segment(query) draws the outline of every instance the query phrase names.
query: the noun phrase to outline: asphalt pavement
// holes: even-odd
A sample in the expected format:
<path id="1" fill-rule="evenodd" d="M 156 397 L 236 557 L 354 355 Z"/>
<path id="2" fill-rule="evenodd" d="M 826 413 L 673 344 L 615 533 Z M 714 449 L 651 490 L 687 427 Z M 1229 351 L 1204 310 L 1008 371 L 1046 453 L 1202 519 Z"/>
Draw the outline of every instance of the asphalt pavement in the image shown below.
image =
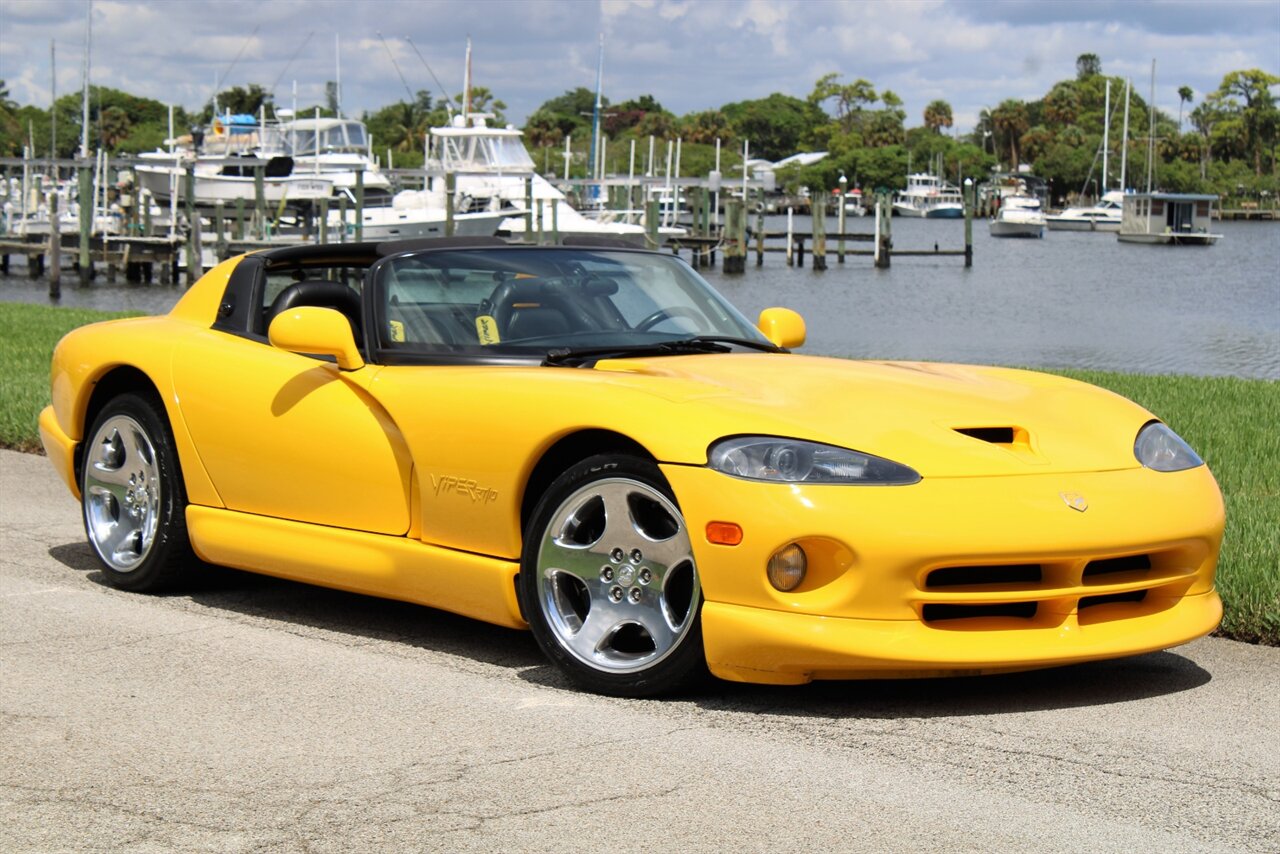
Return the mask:
<path id="1" fill-rule="evenodd" d="M 531 637 L 427 609 L 218 570 L 190 591 L 156 598 L 107 588 L 85 542 L 78 509 L 45 458 L 0 451 L 0 852 L 78 852 L 675 851 L 1280 851 L 1280 650 L 1209 638 L 1169 651 L 1129 659 L 1000 677 L 814 684 L 796 689 L 714 683 L 678 700 L 632 701 L 588 696 L 571 689 L 541 657 Z"/>

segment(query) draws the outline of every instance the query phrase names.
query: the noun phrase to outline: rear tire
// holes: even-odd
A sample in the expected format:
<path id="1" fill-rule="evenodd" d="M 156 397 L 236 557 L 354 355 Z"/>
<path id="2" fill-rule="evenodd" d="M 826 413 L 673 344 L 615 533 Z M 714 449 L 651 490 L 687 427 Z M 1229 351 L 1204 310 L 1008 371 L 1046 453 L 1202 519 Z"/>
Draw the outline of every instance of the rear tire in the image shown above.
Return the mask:
<path id="1" fill-rule="evenodd" d="M 186 579 L 197 561 L 189 542 L 185 521 L 186 496 L 174 440 L 161 404 L 152 397 L 129 392 L 111 399 L 98 415 L 88 433 L 81 476 L 82 505 L 86 534 L 109 583 L 116 588 L 139 592 L 156 592 L 174 587 Z"/>
<path id="2" fill-rule="evenodd" d="M 537 506 L 525 534 L 519 586 L 522 607 L 536 640 L 546 655 L 578 686 L 597 693 L 629 697 L 655 696 L 686 687 L 706 673 L 700 618 L 702 595 L 688 530 L 673 494 L 655 463 L 626 455 L 599 455 L 578 463 L 553 482 Z"/>

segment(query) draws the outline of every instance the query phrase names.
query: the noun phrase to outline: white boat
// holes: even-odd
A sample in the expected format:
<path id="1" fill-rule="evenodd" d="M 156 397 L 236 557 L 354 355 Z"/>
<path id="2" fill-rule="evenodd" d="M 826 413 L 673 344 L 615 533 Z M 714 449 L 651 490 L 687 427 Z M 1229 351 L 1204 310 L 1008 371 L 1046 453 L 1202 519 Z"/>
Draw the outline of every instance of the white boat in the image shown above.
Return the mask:
<path id="1" fill-rule="evenodd" d="M 1058 214 L 1048 215 L 1045 218 L 1048 230 L 1079 231 L 1101 231 L 1116 232 L 1120 230 L 1122 218 L 1124 194 L 1118 190 L 1105 193 L 1097 205 L 1070 207 Z"/>
<path id="2" fill-rule="evenodd" d="M 867 211 L 864 205 L 863 196 L 861 190 L 856 188 L 845 192 L 843 199 L 844 210 L 847 215 L 858 216 L 865 216 Z"/>
<path id="3" fill-rule="evenodd" d="M 564 194 L 535 172 L 535 166 L 523 144 L 521 132 L 513 127 L 499 128 L 487 126 L 488 115 L 472 113 L 468 119 L 457 115 L 450 126 L 430 129 L 431 149 L 428 156 L 429 190 L 433 191 L 443 184 L 445 174 L 455 174 L 458 212 L 483 211 L 506 213 L 498 233 L 522 239 L 526 231 L 526 181 L 531 181 L 532 203 L 532 228 L 545 234 L 611 236 L 643 244 L 646 236 L 645 224 L 621 220 L 596 220 L 585 216 L 568 203 Z M 659 228 L 660 234 L 685 234 L 684 228 Z"/>
<path id="4" fill-rule="evenodd" d="M 1018 194 L 1005 197 L 995 217 L 991 219 L 989 224 L 990 234 L 994 237 L 1009 237 L 1042 238 L 1046 227 L 1046 218 L 1042 211 L 1039 199 L 1030 195 Z"/>
<path id="5" fill-rule="evenodd" d="M 346 118 L 311 118 L 283 122 L 276 126 L 280 152 L 293 158 L 293 174 L 320 177 L 331 180 L 336 194 L 346 190 L 354 193 L 358 182 L 362 184 L 366 203 L 391 202 L 391 182 L 381 171 L 372 153 L 371 136 L 362 122 Z"/>
<path id="6" fill-rule="evenodd" d="M 317 201 L 344 192 L 352 196 L 362 182 L 366 204 L 390 203 L 391 185 L 371 155 L 371 140 L 363 122 L 342 118 L 316 118 L 274 123 L 249 115 L 226 115 L 216 118 L 211 127 L 174 140 L 172 150 L 141 153 L 137 173 L 138 185 L 163 202 L 173 191 L 184 197 L 182 178 L 191 167 L 195 178 L 194 194 L 196 204 L 203 206 L 256 198 L 253 160 L 264 161 L 264 198 L 268 204 Z"/>
<path id="7" fill-rule="evenodd" d="M 906 189 L 895 195 L 892 209 L 896 215 L 923 218 L 962 218 L 964 214 L 964 204 L 959 188 L 946 183 L 936 176 L 926 173 L 915 173 L 908 176 Z"/>
<path id="8" fill-rule="evenodd" d="M 362 238 L 367 241 L 396 240 L 424 237 L 442 237 L 446 235 L 446 212 L 443 191 L 406 190 L 396 194 L 389 205 L 366 207 L 362 213 Z M 508 213 L 481 210 L 455 214 L 453 218 L 453 236 L 493 236 Z M 351 208 L 344 222 L 341 211 L 330 209 L 328 223 L 331 229 L 343 229 L 354 240 L 354 208 Z"/>
<path id="9" fill-rule="evenodd" d="M 253 167 L 226 160 L 160 152 L 141 154 L 135 173 L 139 187 L 159 201 L 166 201 L 175 192 L 179 199 L 185 199 L 185 177 L 190 166 L 194 181 L 193 195 L 198 206 L 212 206 L 219 202 L 231 203 L 241 198 L 252 204 L 256 198 L 256 180 L 252 173 Z M 334 181 L 322 176 L 293 174 L 291 159 L 285 157 L 271 158 L 264 170 L 263 187 L 264 201 L 269 205 L 277 205 L 283 202 L 315 201 L 332 197 L 334 190 Z"/>
<path id="10" fill-rule="evenodd" d="M 1221 234 L 1210 233 L 1208 229 L 1212 221 L 1212 205 L 1218 199 L 1215 195 L 1157 193 L 1128 194 L 1124 197 L 1123 218 L 1117 238 L 1124 242 L 1169 245 L 1211 245 L 1221 238 Z"/>

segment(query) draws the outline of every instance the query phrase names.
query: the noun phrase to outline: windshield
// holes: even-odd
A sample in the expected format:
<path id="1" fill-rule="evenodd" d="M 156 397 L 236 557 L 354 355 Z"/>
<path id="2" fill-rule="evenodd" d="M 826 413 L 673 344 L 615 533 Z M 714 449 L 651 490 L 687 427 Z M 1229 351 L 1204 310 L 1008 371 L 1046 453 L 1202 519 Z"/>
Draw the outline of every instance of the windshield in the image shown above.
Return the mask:
<path id="1" fill-rule="evenodd" d="M 380 347 L 412 354 L 467 356 L 541 356 L 558 349 L 642 347 L 699 336 L 733 337 L 769 346 L 767 340 L 712 287 L 683 262 L 671 256 L 639 252 L 569 248 L 492 248 L 426 251 L 390 256 L 371 271 Z"/>

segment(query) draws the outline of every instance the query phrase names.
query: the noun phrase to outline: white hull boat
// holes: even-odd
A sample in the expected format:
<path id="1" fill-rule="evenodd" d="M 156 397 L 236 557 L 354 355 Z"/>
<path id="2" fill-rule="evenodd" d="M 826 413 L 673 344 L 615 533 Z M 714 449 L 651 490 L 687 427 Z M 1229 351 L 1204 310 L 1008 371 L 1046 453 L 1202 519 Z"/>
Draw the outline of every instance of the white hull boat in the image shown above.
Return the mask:
<path id="1" fill-rule="evenodd" d="M 1070 207 L 1058 214 L 1045 216 L 1046 224 L 1049 230 L 1098 232 L 1118 232 L 1121 228 L 1124 195 L 1119 191 L 1112 191 L 1105 194 L 1097 205 L 1085 207 Z"/>
<path id="2" fill-rule="evenodd" d="M 1046 219 L 1040 208 L 1040 202 L 1036 197 L 1027 195 L 1014 195 L 1005 197 L 997 214 L 989 223 L 990 234 L 994 237 L 1042 238 L 1046 228 Z"/>
<path id="3" fill-rule="evenodd" d="M 963 199 L 958 188 L 944 182 L 936 176 L 925 173 L 909 174 L 907 188 L 894 197 L 893 212 L 900 216 L 923 218 L 962 218 L 964 214 Z"/>

